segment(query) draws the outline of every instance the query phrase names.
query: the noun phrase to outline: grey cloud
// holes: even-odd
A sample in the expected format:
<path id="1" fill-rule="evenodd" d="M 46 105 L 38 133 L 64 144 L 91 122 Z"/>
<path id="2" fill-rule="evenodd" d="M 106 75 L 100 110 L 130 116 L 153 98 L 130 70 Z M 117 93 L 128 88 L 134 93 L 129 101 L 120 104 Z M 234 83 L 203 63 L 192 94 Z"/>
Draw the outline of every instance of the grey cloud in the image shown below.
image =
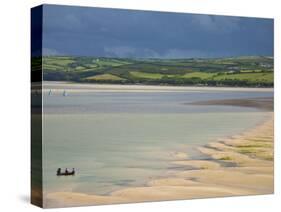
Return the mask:
<path id="1" fill-rule="evenodd" d="M 138 11 L 114 9 L 75 7 L 47 5 L 44 8 L 44 48 L 50 49 L 54 49 L 59 53 L 74 55 L 99 56 L 136 57 L 180 57 L 184 56 L 189 57 L 199 57 L 237 55 L 273 55 L 273 22 L 271 19 L 249 18 L 232 17 L 226 16 L 201 15 L 178 13 L 169 13 L 145 11 Z"/>
<path id="2" fill-rule="evenodd" d="M 217 32 L 233 32 L 231 31 L 239 30 L 239 26 L 240 18 L 238 17 L 226 17 L 210 15 L 194 15 L 192 18 L 192 23 L 196 26 L 201 27 L 203 30 Z"/>
<path id="3" fill-rule="evenodd" d="M 61 55 L 62 55 L 64 54 L 60 52 L 55 49 L 45 48 L 43 48 L 42 51 L 42 55 L 45 56 Z"/>

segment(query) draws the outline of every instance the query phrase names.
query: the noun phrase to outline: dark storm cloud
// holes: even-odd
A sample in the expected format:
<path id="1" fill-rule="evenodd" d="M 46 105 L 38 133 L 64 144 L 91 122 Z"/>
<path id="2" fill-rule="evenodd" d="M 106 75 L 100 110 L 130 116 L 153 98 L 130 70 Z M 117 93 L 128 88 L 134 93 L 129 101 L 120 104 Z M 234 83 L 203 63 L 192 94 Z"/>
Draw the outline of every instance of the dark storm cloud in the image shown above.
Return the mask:
<path id="1" fill-rule="evenodd" d="M 95 56 L 118 57 L 151 57 L 172 58 L 195 57 L 217 57 L 247 55 L 273 55 L 273 22 L 271 19 L 249 18 L 189 14 L 140 11 L 109 9 L 47 5 L 44 5 L 44 18 L 43 51 L 45 55 L 78 55 Z"/>

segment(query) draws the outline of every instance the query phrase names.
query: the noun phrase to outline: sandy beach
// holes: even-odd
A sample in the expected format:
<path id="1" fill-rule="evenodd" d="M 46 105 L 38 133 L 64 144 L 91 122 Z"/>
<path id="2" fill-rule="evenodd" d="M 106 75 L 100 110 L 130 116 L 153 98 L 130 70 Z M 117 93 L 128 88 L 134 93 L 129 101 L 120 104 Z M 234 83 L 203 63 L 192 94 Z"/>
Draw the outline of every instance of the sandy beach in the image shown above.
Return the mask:
<path id="1" fill-rule="evenodd" d="M 273 100 L 268 100 L 254 99 L 247 102 L 230 100 L 225 104 L 240 106 L 246 106 L 255 107 L 264 110 L 267 115 L 267 119 L 260 123 L 254 128 L 235 136 L 223 138 L 210 142 L 206 145 L 196 148 L 206 157 L 200 160 L 186 157 L 175 157 L 171 163 L 182 168 L 180 169 L 167 171 L 166 175 L 160 178 L 150 180 L 145 185 L 137 187 L 130 187 L 123 189 L 117 190 L 107 195 L 98 195 L 70 192 L 56 192 L 44 194 L 44 207 L 61 207 L 87 205 L 92 205 L 139 202 L 188 199 L 231 196 L 248 195 L 271 194 L 274 192 L 274 125 L 274 117 L 272 109 L 273 105 Z M 205 102 L 200 104 L 223 104 L 223 102 L 216 101 L 214 102 Z M 180 154 L 187 154 L 184 150 Z"/>

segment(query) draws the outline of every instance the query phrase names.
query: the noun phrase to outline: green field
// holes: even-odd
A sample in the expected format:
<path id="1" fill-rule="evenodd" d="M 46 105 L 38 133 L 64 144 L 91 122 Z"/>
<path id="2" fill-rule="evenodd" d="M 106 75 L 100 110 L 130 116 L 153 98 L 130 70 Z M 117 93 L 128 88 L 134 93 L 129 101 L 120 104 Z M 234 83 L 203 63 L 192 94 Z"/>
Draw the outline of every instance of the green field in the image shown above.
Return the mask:
<path id="1" fill-rule="evenodd" d="M 179 59 L 141 59 L 119 58 L 91 57 L 52 56 L 48 57 L 43 57 L 44 80 L 57 81 L 68 81 L 79 82 L 102 83 L 143 84 L 168 85 L 188 85 L 211 86 L 226 86 L 249 87 L 273 87 L 274 76 L 273 67 L 273 57 L 256 57 L 252 56 L 248 57 L 224 58 L 206 59 L 199 58 Z M 38 64 L 34 62 L 34 65 L 38 66 Z"/>
<path id="2" fill-rule="evenodd" d="M 151 79 L 160 79 L 164 76 L 163 74 L 155 73 L 148 73 L 135 71 L 131 71 L 133 72 L 130 72 L 130 76 L 131 75 L 134 77 L 138 78 Z"/>
<path id="3" fill-rule="evenodd" d="M 211 79 L 216 75 L 215 73 L 201 72 L 191 72 L 193 73 L 188 73 L 182 76 L 185 78 L 194 78 L 207 79 Z"/>
<path id="4" fill-rule="evenodd" d="M 101 81 L 105 80 L 116 81 L 120 81 L 125 80 L 120 77 L 110 74 L 99 74 L 101 75 L 97 75 L 85 78 L 88 80 L 97 80 L 97 81 L 101 80 Z"/>
<path id="5" fill-rule="evenodd" d="M 67 66 L 67 65 L 72 63 L 76 61 L 74 60 L 70 57 L 44 57 L 43 60 L 43 64 L 45 64 L 57 66 L 63 67 Z"/>
<path id="6" fill-rule="evenodd" d="M 215 80 L 223 80 L 227 79 L 238 80 L 247 80 L 253 82 L 263 82 L 272 83 L 273 81 L 273 72 L 256 73 L 246 72 L 248 73 L 230 74 L 225 74 L 217 76 L 214 77 Z"/>

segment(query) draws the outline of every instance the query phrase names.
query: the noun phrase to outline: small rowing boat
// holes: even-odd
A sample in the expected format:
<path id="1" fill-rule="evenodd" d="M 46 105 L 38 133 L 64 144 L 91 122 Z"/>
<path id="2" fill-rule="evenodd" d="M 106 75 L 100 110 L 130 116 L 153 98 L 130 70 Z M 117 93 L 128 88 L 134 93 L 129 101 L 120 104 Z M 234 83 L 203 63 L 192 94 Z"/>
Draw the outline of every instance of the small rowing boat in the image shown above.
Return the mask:
<path id="1" fill-rule="evenodd" d="M 71 176 L 75 175 L 75 170 L 76 169 L 72 168 L 72 171 L 69 172 L 66 168 L 64 173 L 63 171 L 62 173 L 61 168 L 58 168 L 57 172 L 57 176 Z"/>

